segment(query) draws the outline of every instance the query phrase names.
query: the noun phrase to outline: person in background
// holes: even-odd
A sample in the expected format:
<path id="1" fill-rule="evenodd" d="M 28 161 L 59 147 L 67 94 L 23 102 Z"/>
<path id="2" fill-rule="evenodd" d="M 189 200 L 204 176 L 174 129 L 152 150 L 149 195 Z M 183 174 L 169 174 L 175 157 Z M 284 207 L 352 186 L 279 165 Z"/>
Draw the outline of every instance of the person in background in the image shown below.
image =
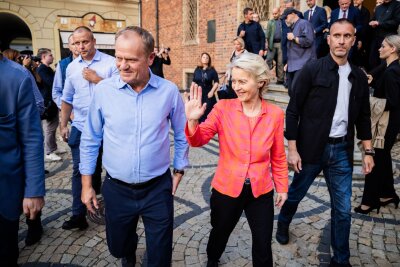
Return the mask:
<path id="1" fill-rule="evenodd" d="M 77 58 L 68 65 L 66 72 L 66 78 L 63 92 L 61 108 L 61 128 L 60 132 L 63 139 L 71 148 L 73 164 L 72 183 L 72 215 L 69 220 L 65 221 L 61 227 L 65 230 L 78 229 L 83 230 L 87 228 L 88 224 L 86 218 L 86 206 L 82 203 L 81 198 L 82 185 L 81 180 L 81 175 L 79 171 L 80 157 L 80 144 L 81 136 L 87 116 L 87 114 L 95 89 L 95 85 L 105 78 L 118 75 L 118 71 L 115 65 L 115 58 L 99 51 L 95 48 L 96 42 L 92 31 L 88 28 L 84 26 L 78 26 L 73 33 L 73 38 L 76 48 L 80 54 Z M 100 194 L 101 182 L 101 174 L 102 170 L 101 157 L 102 149 L 100 149 L 96 164 L 97 168 L 93 176 L 93 186 L 97 194 Z M 71 117 L 72 109 L 74 113 L 70 133 L 67 126 Z"/>
<path id="2" fill-rule="evenodd" d="M 369 49 L 370 37 L 368 33 L 369 31 L 370 12 L 363 4 L 364 0 L 354 0 L 353 6 L 358 9 L 360 14 L 362 26 L 361 32 L 359 33 L 359 37 L 356 44 L 357 48 L 354 51 L 352 58 L 353 63 L 358 66 L 369 69 L 368 64 L 369 53 L 370 47 Z"/>
<path id="3" fill-rule="evenodd" d="M 42 115 L 43 122 L 45 145 L 45 161 L 59 161 L 63 159 L 57 154 L 56 131 L 59 124 L 59 115 L 57 106 L 54 102 L 52 98 L 52 90 L 54 78 L 54 71 L 50 66 L 53 62 L 54 58 L 50 49 L 44 48 L 40 48 L 38 51 L 37 56 L 40 60 L 41 63 L 38 68 L 37 72 L 41 80 L 42 86 L 42 94 L 44 99 L 45 107 L 45 111 L 43 117 Z"/>
<path id="4" fill-rule="evenodd" d="M 319 58 L 326 55 L 327 54 L 322 54 L 321 47 L 324 40 L 324 37 L 323 30 L 327 28 L 328 25 L 326 12 L 325 9 L 316 5 L 316 0 L 306 0 L 306 2 L 309 8 L 310 9 L 305 12 L 304 11 L 304 16 L 305 20 L 308 20 L 313 26 L 315 36 L 314 43 L 314 47 L 316 52 L 317 58 Z"/>
<path id="5" fill-rule="evenodd" d="M 267 63 L 270 69 L 272 69 L 274 59 L 276 63 L 275 69 L 277 80 L 277 84 L 284 84 L 284 73 L 283 68 L 284 68 L 281 43 L 282 37 L 282 20 L 280 20 L 280 15 L 279 8 L 275 7 L 272 11 L 273 18 L 269 20 L 267 24 L 266 35 L 267 45 L 268 43 Z"/>
<path id="6" fill-rule="evenodd" d="M 289 28 L 291 32 L 287 33 L 287 63 L 284 68 L 287 72 L 287 83 L 289 96 L 291 97 L 293 93 L 292 83 L 296 73 L 298 71 L 309 61 L 316 58 L 315 50 L 313 46 L 314 38 L 315 35 L 312 24 L 308 21 L 299 17 L 299 11 L 293 8 L 287 8 L 284 12 L 281 17 Z"/>
<path id="7" fill-rule="evenodd" d="M 380 65 L 381 61 L 379 51 L 379 49 L 384 39 L 388 35 L 397 34 L 398 29 L 400 22 L 400 2 L 395 0 L 383 0 L 381 4 L 376 6 L 374 15 L 368 25 L 372 28 L 372 32 L 374 37 L 371 42 L 369 59 L 370 69 L 372 69 Z"/>
<path id="8" fill-rule="evenodd" d="M 230 235 L 244 211 L 250 227 L 253 239 L 252 250 L 253 267 L 273 267 L 273 258 L 271 245 L 274 215 L 274 204 L 273 197 L 275 188 L 277 194 L 275 205 L 280 208 L 287 198 L 288 178 L 288 171 L 284 146 L 283 128 L 284 124 L 284 112 L 278 107 L 269 103 L 261 97 L 267 88 L 270 76 L 268 67 L 263 59 L 259 55 L 247 53 L 231 63 L 230 67 L 232 74 L 232 84 L 238 99 L 222 100 L 217 104 L 203 123 L 199 121 L 206 109 L 206 105 L 202 103 L 202 88 L 196 84 L 192 84 L 189 95 L 185 93 L 185 107 L 187 122 L 185 133 L 189 144 L 194 147 L 199 147 L 208 143 L 217 134 L 220 146 L 220 158 L 215 175 L 212 181 L 212 192 L 210 202 L 212 227 L 207 245 L 208 267 L 216 267 L 221 256 L 224 251 Z"/>
<path id="9" fill-rule="evenodd" d="M 60 60 L 57 66 L 55 74 L 52 92 L 53 101 L 57 104 L 58 109 L 61 110 L 61 101 L 62 93 L 63 91 L 66 78 L 66 70 L 69 64 L 75 59 L 79 56 L 79 51 L 76 47 L 73 40 L 73 34 L 71 34 L 68 39 L 68 47 L 70 52 L 69 56 Z"/>
<path id="10" fill-rule="evenodd" d="M 386 126 L 386 130 L 382 130 L 376 129 L 373 134 L 376 132 L 378 136 L 383 137 L 383 145 L 378 138 L 372 140 L 376 140 L 373 144 L 375 148 L 375 166 L 371 173 L 366 175 L 362 200 L 361 205 L 353 209 L 356 213 L 367 214 L 376 208 L 378 213 L 381 206 L 385 206 L 392 203 L 398 208 L 400 200 L 394 188 L 393 168 L 392 164 L 391 149 L 396 141 L 396 137 L 400 130 L 400 66 L 399 62 L 400 52 L 400 35 L 388 35 L 384 40 L 379 51 L 381 60 L 385 60 L 385 68 L 383 74 L 379 77 L 372 77 L 377 79 L 373 96 L 381 101 L 384 100 L 383 109 L 378 113 L 382 116 L 377 127 L 382 127 Z M 383 111 L 388 113 L 383 121 Z"/>
<path id="11" fill-rule="evenodd" d="M 252 20 L 255 22 L 259 23 L 260 21 L 260 19 L 259 14 L 254 12 L 252 16 Z"/>
<path id="12" fill-rule="evenodd" d="M 203 115 L 200 119 L 200 122 L 204 122 L 211 110 L 216 103 L 215 91 L 218 89 L 219 81 L 218 75 L 211 62 L 211 58 L 209 54 L 205 52 L 203 52 L 200 57 L 200 64 L 196 68 L 193 75 L 193 83 L 197 84 L 201 87 L 203 91 L 202 98 L 202 103 L 206 103 L 206 109 Z"/>
<path id="13" fill-rule="evenodd" d="M 23 66 L 7 59 L 0 54 L 0 125 L 0 178 L 0 266 L 18 266 L 17 262 L 19 254 L 18 241 L 18 233 L 20 216 L 22 211 L 28 219 L 34 220 L 44 205 L 45 185 L 43 138 L 39 113 L 34 101 L 34 90 L 35 82 L 33 78 Z"/>
<path id="14" fill-rule="evenodd" d="M 164 78 L 163 67 L 163 65 L 171 65 L 171 61 L 169 55 L 170 48 L 165 48 L 162 46 L 160 50 L 158 47 L 155 47 L 154 49 L 155 57 L 153 62 L 151 66 L 150 67 L 151 71 L 156 75 L 157 75 L 162 78 Z"/>
<path id="15" fill-rule="evenodd" d="M 261 26 L 258 22 L 253 22 L 253 17 L 254 11 L 250 8 L 246 7 L 243 11 L 244 18 L 244 22 L 240 24 L 237 30 L 237 36 L 243 38 L 245 42 L 245 47 L 248 52 L 258 54 L 262 57 L 264 55 L 265 45 L 265 35 L 263 30 Z"/>

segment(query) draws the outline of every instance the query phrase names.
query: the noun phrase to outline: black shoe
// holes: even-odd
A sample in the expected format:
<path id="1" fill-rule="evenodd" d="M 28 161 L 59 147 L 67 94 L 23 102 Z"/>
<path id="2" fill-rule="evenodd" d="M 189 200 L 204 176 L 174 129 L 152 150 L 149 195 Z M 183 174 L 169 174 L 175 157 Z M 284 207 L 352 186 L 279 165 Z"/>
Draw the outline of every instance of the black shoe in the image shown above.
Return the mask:
<path id="1" fill-rule="evenodd" d="M 136 262 L 136 258 L 135 256 L 131 256 L 129 257 L 125 257 L 121 259 L 121 263 L 122 267 L 134 267 Z"/>
<path id="2" fill-rule="evenodd" d="M 329 265 L 329 267 L 351 267 L 353 266 L 349 263 L 344 264 L 340 264 L 336 262 L 332 259 L 331 260 L 331 261 Z"/>
<path id="3" fill-rule="evenodd" d="M 69 230 L 77 228 L 80 230 L 84 230 L 84 229 L 88 228 L 88 224 L 85 216 L 77 216 L 75 215 L 71 217 L 70 220 L 64 222 L 62 226 L 62 229 L 67 230 Z"/>
<path id="4" fill-rule="evenodd" d="M 27 235 L 25 239 L 25 242 L 26 246 L 30 246 L 33 245 L 39 241 L 40 241 L 41 238 L 43 233 L 43 227 L 42 227 L 40 218 L 40 216 L 38 221 L 34 220 L 27 220 L 28 227 L 28 230 Z M 30 224 L 28 221 L 31 221 Z"/>
<path id="5" fill-rule="evenodd" d="M 361 204 L 360 206 L 354 208 L 354 211 L 357 213 L 364 214 L 368 214 L 375 209 L 377 209 L 377 214 L 379 214 L 380 208 L 380 206 L 371 207 L 365 210 L 361 208 Z"/>
<path id="6" fill-rule="evenodd" d="M 207 263 L 207 266 L 205 267 L 218 267 L 218 262 L 220 261 L 216 260 L 213 260 L 209 259 Z"/>
<path id="7" fill-rule="evenodd" d="M 386 201 L 384 201 L 382 202 L 381 200 L 380 204 L 381 206 L 385 206 L 391 203 L 393 203 L 394 204 L 396 209 L 398 208 L 400 200 L 400 199 L 397 195 L 397 197 L 395 197 Z"/>
<path id="8" fill-rule="evenodd" d="M 289 240 L 289 225 L 283 223 L 278 221 L 277 226 L 276 239 L 278 242 L 279 243 L 283 245 L 288 244 Z"/>

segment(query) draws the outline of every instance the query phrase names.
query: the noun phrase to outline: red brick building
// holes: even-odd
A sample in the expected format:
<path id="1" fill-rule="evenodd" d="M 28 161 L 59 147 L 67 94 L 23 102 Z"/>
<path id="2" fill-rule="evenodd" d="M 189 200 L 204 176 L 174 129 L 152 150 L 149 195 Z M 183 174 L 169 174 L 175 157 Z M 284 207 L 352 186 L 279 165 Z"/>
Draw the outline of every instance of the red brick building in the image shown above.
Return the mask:
<path id="1" fill-rule="evenodd" d="M 245 6 L 252 7 L 260 16 L 262 21 L 266 21 L 270 16 L 271 12 L 274 7 L 283 6 L 283 0 L 164 0 L 142 0 L 141 5 L 141 25 L 152 33 L 159 46 L 170 47 L 171 49 L 170 55 L 172 63 L 170 66 L 164 66 L 164 73 L 166 78 L 174 82 L 181 88 L 187 88 L 191 81 L 193 72 L 196 66 L 199 62 L 201 52 L 208 52 L 211 56 L 213 65 L 216 69 L 218 73 L 224 73 L 233 49 L 232 40 L 236 35 L 237 28 L 243 19 L 242 11 Z M 306 1 L 294 0 L 296 7 L 302 11 L 306 10 Z M 317 2 L 318 6 L 327 1 L 318 0 Z"/>

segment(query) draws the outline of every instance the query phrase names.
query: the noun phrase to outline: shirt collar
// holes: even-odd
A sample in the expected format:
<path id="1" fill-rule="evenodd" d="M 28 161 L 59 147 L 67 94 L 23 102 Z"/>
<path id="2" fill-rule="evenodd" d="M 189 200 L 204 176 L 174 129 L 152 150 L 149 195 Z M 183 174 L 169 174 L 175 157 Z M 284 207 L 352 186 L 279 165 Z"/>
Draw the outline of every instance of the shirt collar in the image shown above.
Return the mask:
<path id="1" fill-rule="evenodd" d="M 153 88 L 158 88 L 158 80 L 157 76 L 152 73 L 150 68 L 149 67 L 150 78 L 146 85 L 142 91 L 146 90 L 148 87 Z M 118 89 L 131 88 L 131 86 L 122 80 L 120 76 L 118 76 L 117 85 L 117 87 Z"/>
<path id="2" fill-rule="evenodd" d="M 101 56 L 100 52 L 96 49 L 95 55 L 94 56 L 92 60 L 92 62 L 95 61 L 99 61 L 101 60 Z M 78 58 L 79 62 L 80 62 L 84 61 L 81 55 L 79 55 Z"/>
<path id="3" fill-rule="evenodd" d="M 309 9 L 312 10 L 313 14 L 315 12 L 316 6 L 315 4 L 312 8 Z"/>

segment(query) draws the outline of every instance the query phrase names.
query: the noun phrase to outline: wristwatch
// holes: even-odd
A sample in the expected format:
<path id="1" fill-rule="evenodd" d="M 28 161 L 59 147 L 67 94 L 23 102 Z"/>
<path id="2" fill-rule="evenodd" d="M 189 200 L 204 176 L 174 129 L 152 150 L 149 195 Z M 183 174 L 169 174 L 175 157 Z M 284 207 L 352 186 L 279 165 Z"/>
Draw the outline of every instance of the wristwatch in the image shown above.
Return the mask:
<path id="1" fill-rule="evenodd" d="M 372 147 L 371 149 L 365 149 L 365 155 L 371 156 L 375 156 L 375 151 Z"/>
<path id="2" fill-rule="evenodd" d="M 177 174 L 178 173 L 182 175 L 184 175 L 184 170 L 180 170 L 175 168 L 173 170 L 173 174 Z"/>

